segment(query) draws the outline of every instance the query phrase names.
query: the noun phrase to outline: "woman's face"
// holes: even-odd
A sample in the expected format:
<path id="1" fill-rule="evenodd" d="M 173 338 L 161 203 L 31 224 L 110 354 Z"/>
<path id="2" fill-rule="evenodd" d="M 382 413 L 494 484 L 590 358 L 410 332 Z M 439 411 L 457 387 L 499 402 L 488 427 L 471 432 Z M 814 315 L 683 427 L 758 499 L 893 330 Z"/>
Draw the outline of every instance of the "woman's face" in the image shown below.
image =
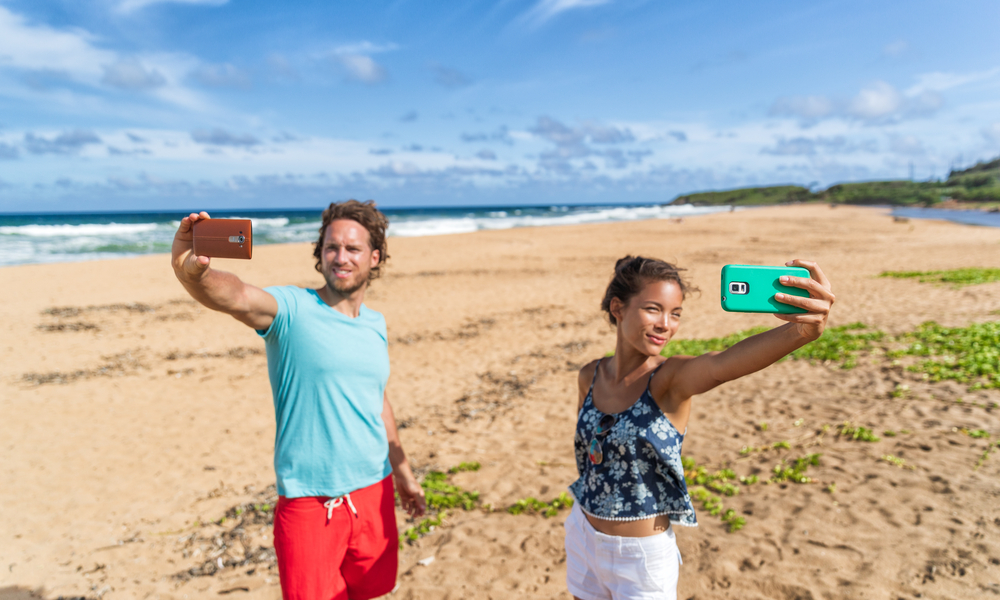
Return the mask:
<path id="1" fill-rule="evenodd" d="M 646 284 L 639 293 L 632 297 L 628 303 L 623 303 L 617 299 L 612 300 L 612 311 L 618 323 L 618 336 L 626 343 L 634 347 L 640 352 L 649 356 L 657 355 L 676 333 L 680 324 L 683 296 L 679 286 L 674 281 L 654 281 Z"/>

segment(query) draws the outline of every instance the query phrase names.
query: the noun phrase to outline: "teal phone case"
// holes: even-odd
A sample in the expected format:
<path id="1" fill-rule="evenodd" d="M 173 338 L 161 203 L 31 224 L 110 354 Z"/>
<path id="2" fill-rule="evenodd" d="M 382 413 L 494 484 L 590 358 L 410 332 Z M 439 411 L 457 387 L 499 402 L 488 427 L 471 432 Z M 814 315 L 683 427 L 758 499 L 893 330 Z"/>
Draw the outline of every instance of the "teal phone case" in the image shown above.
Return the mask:
<path id="1" fill-rule="evenodd" d="M 805 278 L 810 278 L 809 270 L 801 267 L 742 265 L 724 265 L 721 275 L 721 305 L 724 310 L 730 312 L 795 314 L 809 312 L 805 310 L 777 301 L 774 297 L 778 292 L 801 297 L 809 297 L 808 291 L 800 288 L 780 285 L 779 276 L 786 275 Z"/>

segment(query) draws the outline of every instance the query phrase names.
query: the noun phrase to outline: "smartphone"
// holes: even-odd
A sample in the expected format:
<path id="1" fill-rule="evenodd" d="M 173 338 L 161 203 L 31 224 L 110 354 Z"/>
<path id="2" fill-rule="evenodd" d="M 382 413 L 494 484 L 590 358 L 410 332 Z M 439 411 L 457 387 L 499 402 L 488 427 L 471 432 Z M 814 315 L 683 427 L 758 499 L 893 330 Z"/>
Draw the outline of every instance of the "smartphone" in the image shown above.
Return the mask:
<path id="1" fill-rule="evenodd" d="M 250 219 L 207 219 L 196 221 L 193 226 L 193 253 L 198 256 L 241 259 L 251 259 L 252 253 L 252 225 Z"/>
<path id="2" fill-rule="evenodd" d="M 780 302 L 774 298 L 776 292 L 802 297 L 809 297 L 809 291 L 780 284 L 779 277 L 785 275 L 806 278 L 810 277 L 809 271 L 801 267 L 742 265 L 724 265 L 721 274 L 721 305 L 724 310 L 731 312 L 796 314 L 809 312 L 804 309 Z"/>

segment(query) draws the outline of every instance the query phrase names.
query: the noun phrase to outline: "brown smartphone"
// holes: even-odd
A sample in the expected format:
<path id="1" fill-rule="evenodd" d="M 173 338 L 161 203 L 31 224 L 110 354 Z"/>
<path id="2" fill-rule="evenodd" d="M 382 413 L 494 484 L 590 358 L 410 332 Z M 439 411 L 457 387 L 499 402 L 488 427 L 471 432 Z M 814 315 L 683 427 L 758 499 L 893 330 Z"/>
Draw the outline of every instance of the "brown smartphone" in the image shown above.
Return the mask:
<path id="1" fill-rule="evenodd" d="M 197 256 L 240 259 L 251 259 L 252 253 L 252 222 L 248 219 L 208 219 L 195 222 L 193 226 L 193 253 Z"/>

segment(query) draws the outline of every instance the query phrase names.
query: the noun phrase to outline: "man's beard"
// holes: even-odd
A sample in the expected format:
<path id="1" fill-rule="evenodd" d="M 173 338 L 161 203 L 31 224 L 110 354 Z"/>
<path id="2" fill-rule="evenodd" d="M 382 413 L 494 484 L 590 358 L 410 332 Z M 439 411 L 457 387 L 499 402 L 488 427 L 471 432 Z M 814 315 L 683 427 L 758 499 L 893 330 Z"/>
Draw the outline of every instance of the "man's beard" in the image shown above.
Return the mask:
<path id="1" fill-rule="evenodd" d="M 338 279 L 331 273 L 326 279 L 328 285 L 331 289 L 344 296 L 349 296 L 362 289 L 368 282 L 367 274 L 359 277 L 355 280 L 346 281 Z"/>

